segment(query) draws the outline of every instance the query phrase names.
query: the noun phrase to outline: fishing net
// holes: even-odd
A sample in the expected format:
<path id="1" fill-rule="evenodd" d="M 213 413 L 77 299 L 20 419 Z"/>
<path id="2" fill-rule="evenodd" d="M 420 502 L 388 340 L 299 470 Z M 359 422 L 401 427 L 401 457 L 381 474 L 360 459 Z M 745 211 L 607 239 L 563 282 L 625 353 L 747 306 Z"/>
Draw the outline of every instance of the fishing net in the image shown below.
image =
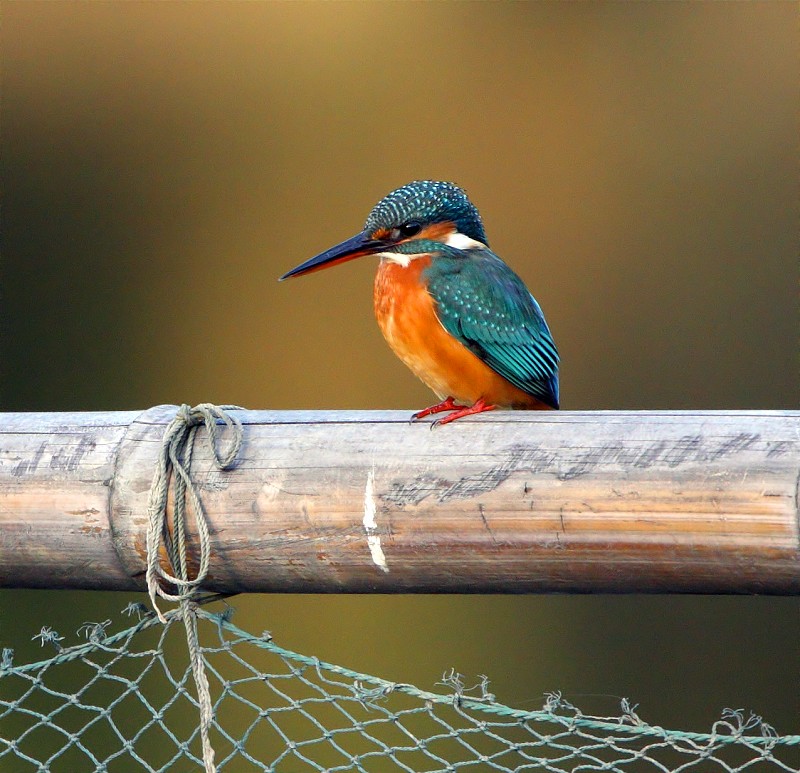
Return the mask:
<path id="1" fill-rule="evenodd" d="M 615 771 L 630 773 L 661 771 L 800 771 L 800 735 L 779 735 L 758 717 L 727 710 L 706 734 L 666 729 L 645 723 L 626 701 L 616 717 L 588 716 L 556 694 L 546 696 L 540 710 L 521 710 L 496 701 L 484 676 L 471 688 L 452 671 L 430 690 L 379 678 L 282 648 L 267 633 L 255 635 L 234 625 L 229 614 L 215 614 L 193 603 L 189 608 L 197 634 L 197 654 L 191 654 L 182 609 L 165 613 L 165 624 L 139 604 L 126 610 L 140 618 L 112 635 L 110 621 L 82 626 L 83 643 L 65 648 L 63 637 L 46 627 L 39 635 L 43 645 L 56 649 L 51 658 L 23 665 L 14 664 L 11 650 L 4 650 L 0 667 L 0 770 L 9 772 L 46 771 L 69 773 L 151 771 L 344 771 L 429 773 L 451 771 Z M 206 733 L 211 755 L 204 748 L 197 671 L 205 675 L 211 707 Z"/>

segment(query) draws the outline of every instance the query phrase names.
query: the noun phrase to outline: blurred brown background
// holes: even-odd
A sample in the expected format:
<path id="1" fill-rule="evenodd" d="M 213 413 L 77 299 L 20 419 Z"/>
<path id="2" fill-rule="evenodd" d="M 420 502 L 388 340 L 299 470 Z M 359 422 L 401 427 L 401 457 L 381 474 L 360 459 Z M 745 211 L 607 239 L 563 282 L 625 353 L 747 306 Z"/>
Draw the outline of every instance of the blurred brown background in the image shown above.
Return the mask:
<path id="1" fill-rule="evenodd" d="M 3 255 L 0 318 L 2 410 L 133 409 L 160 403 L 214 401 L 263 408 L 421 408 L 433 398 L 389 352 L 372 318 L 370 260 L 279 285 L 278 274 L 360 229 L 371 206 L 391 189 L 418 177 L 453 180 L 466 187 L 483 215 L 492 247 L 522 275 L 546 311 L 562 355 L 563 408 L 796 408 L 800 385 L 797 357 L 798 12 L 796 3 L 721 4 L 3 3 L 2 8 L 2 99 Z M 499 699 L 523 707 L 539 707 L 544 690 L 557 690 L 586 710 L 618 714 L 618 696 L 630 697 L 646 721 L 705 731 L 725 707 L 753 709 L 786 733 L 797 732 L 800 606 L 796 599 L 691 597 L 259 597 L 237 598 L 237 624 L 256 633 L 266 628 L 285 646 L 392 679 L 430 686 L 451 666 L 471 677 L 486 672 Z M 129 600 L 113 593 L 0 592 L 0 643 L 18 647 L 18 662 L 37 655 L 28 639 L 45 623 L 69 634 L 86 621 L 112 617 Z"/>

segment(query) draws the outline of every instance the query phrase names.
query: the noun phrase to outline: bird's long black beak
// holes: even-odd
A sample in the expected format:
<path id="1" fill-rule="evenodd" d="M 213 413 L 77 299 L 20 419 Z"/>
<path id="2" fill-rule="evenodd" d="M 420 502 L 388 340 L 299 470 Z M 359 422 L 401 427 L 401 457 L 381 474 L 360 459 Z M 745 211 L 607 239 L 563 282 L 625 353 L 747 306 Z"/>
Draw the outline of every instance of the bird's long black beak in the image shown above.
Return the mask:
<path id="1" fill-rule="evenodd" d="M 279 282 L 291 277 L 310 273 L 331 266 L 351 260 L 358 257 L 379 252 L 386 247 L 386 243 L 379 240 L 371 239 L 367 234 L 362 232 L 352 237 L 295 267 L 280 277 Z"/>

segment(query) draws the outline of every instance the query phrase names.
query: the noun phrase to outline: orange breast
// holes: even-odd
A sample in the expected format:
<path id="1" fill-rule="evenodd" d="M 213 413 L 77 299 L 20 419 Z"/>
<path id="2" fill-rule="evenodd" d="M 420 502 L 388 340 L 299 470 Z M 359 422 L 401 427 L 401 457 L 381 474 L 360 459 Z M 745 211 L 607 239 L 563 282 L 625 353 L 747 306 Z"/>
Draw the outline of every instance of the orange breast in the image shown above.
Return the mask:
<path id="1" fill-rule="evenodd" d="M 424 286 L 422 273 L 430 264 L 430 256 L 412 259 L 407 268 L 382 257 L 375 280 L 374 291 L 374 305 L 377 321 L 384 336 L 396 355 L 427 385 L 442 399 L 451 396 L 461 404 L 472 405 L 481 397 L 489 403 L 503 407 L 524 408 L 548 408 L 544 404 L 513 385 L 490 368 L 444 329 L 436 316 L 433 300 Z"/>

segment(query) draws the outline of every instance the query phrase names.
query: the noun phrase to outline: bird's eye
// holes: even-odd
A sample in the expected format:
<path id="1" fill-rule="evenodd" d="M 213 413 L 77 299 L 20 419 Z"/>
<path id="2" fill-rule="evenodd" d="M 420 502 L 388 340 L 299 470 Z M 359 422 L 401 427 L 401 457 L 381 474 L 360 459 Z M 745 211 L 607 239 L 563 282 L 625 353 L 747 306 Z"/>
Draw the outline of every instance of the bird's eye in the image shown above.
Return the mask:
<path id="1" fill-rule="evenodd" d="M 408 238 L 416 235 L 422 230 L 422 225 L 416 221 L 409 221 L 392 230 L 391 234 L 393 238 L 397 239 Z"/>

